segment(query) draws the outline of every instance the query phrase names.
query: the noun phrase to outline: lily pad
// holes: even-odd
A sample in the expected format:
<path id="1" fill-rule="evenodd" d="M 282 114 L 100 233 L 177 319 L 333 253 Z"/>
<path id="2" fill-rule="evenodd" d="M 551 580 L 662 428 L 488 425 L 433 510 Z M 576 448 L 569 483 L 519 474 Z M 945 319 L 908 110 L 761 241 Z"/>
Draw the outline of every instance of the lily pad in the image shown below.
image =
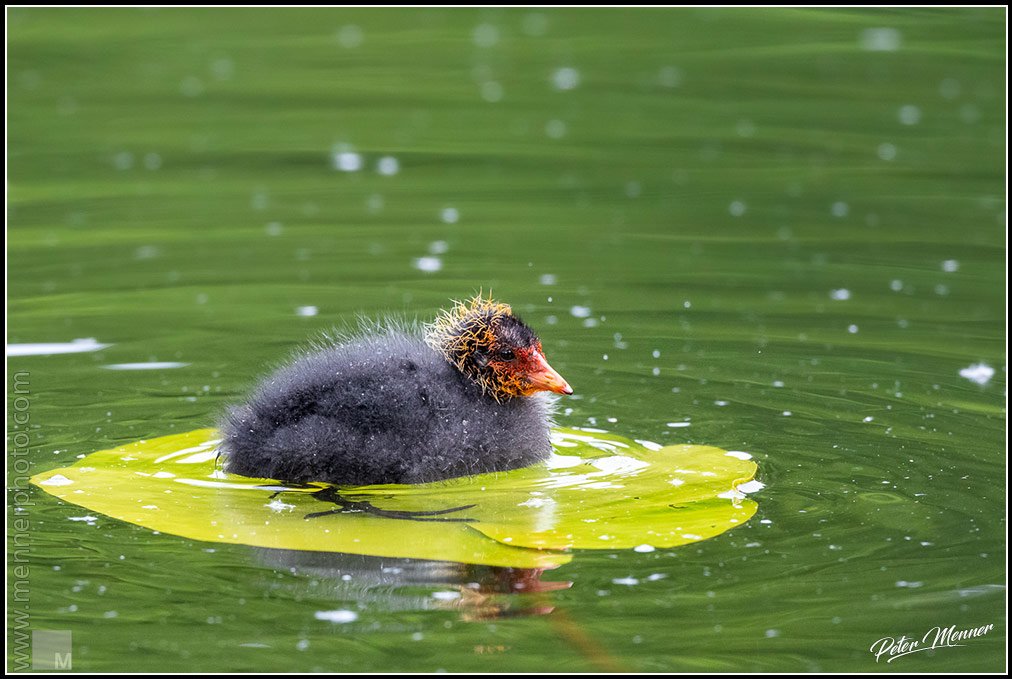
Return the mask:
<path id="1" fill-rule="evenodd" d="M 710 538 L 749 520 L 757 506 L 740 491 L 758 469 L 746 453 L 730 453 L 714 447 L 685 445 L 663 447 L 597 431 L 557 428 L 553 433 L 554 454 L 547 462 L 523 469 L 417 485 L 381 485 L 339 489 L 322 483 L 296 486 L 226 474 L 217 460 L 217 431 L 204 429 L 95 452 L 71 466 L 33 476 L 32 483 L 57 497 L 120 520 L 191 539 L 284 549 L 339 552 L 377 556 L 440 560 L 525 568 L 552 568 L 568 561 L 574 549 L 668 548 Z"/>

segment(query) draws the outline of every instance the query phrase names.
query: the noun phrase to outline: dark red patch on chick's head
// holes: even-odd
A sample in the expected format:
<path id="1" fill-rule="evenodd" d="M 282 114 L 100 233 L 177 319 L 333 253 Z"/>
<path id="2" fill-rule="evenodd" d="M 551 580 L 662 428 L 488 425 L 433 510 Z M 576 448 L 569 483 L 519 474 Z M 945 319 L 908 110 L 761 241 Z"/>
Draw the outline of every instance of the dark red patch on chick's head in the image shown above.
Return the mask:
<path id="1" fill-rule="evenodd" d="M 550 391 L 562 394 L 570 394 L 574 392 L 568 384 L 545 360 L 540 340 L 532 329 L 515 316 L 509 306 L 478 296 L 465 303 L 457 302 L 453 309 L 443 312 L 428 329 L 427 340 L 432 347 L 440 352 L 465 375 L 481 387 L 484 392 L 499 402 L 512 398 L 531 395 L 539 391 Z"/>

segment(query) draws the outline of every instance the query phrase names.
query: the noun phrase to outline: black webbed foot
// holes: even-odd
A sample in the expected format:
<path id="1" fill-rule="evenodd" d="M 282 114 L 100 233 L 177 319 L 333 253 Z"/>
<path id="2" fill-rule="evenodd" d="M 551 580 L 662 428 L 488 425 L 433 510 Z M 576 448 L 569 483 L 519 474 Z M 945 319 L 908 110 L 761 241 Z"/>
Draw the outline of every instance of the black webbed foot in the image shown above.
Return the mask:
<path id="1" fill-rule="evenodd" d="M 368 501 L 357 501 L 351 500 L 341 495 L 341 491 L 335 487 L 328 487 L 311 494 L 314 498 L 337 505 L 338 507 L 324 511 L 309 513 L 303 518 L 310 519 L 335 514 L 355 512 L 363 512 L 379 517 L 419 521 L 458 522 L 475 522 L 475 519 L 463 517 L 457 518 L 436 518 L 442 515 L 457 512 L 472 508 L 475 504 L 466 505 L 447 509 L 427 511 L 396 511 L 377 508 Z"/>

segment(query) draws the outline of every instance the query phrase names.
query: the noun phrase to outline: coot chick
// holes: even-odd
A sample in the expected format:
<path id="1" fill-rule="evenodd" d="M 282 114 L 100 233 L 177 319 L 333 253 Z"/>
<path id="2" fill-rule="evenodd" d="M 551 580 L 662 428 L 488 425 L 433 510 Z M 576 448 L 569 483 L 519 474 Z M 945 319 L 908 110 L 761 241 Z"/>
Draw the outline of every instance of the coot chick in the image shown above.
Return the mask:
<path id="1" fill-rule="evenodd" d="M 245 476 L 295 482 L 324 482 L 340 485 L 420 483 L 527 466 L 547 457 L 551 450 L 549 436 L 552 401 L 544 392 L 572 394 L 571 386 L 546 362 L 538 336 L 505 305 L 480 296 L 458 303 L 425 326 L 388 324 L 375 327 L 353 338 L 298 358 L 263 381 L 246 404 L 230 410 L 221 424 L 225 471 Z"/>

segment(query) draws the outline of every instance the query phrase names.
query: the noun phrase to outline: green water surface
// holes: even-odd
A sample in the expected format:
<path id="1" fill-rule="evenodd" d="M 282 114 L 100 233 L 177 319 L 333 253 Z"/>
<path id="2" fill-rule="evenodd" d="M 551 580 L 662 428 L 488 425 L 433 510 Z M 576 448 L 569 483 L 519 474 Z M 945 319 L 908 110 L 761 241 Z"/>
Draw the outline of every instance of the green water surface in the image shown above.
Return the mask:
<path id="1" fill-rule="evenodd" d="M 8 669 L 22 669 L 30 630 L 70 630 L 75 671 L 1001 671 L 1005 661 L 1005 228 L 1005 10 L 657 9 L 625 10 L 485 9 L 14 10 L 8 11 L 8 346 L 96 339 L 104 350 L 8 357 Z M 561 401 L 560 425 L 603 429 L 665 445 L 690 442 L 752 453 L 759 466 L 758 513 L 747 524 L 710 540 L 670 550 L 577 552 L 569 563 L 544 573 L 255 549 L 157 534 L 56 500 L 23 479 L 122 443 L 206 427 L 268 370 L 321 331 L 389 311 L 423 318 L 482 287 L 509 303 L 541 334 L 548 359 L 577 391 Z M 995 629 L 963 645 L 877 661 L 868 648 L 881 637 L 921 637 L 935 626 L 987 626 Z"/>

